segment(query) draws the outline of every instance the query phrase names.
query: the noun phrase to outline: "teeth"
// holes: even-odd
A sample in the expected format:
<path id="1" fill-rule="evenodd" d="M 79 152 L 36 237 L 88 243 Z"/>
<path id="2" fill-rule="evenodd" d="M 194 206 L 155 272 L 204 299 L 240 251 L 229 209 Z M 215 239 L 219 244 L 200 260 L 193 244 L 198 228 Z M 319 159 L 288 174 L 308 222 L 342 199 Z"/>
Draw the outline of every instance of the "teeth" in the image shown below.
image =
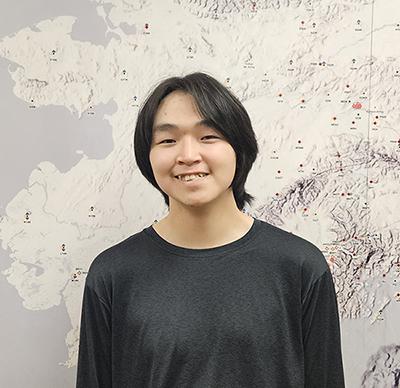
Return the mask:
<path id="1" fill-rule="evenodd" d="M 198 175 L 193 175 L 179 176 L 177 177 L 181 180 L 188 181 L 198 178 L 201 178 L 207 175 L 205 174 L 196 174 Z"/>

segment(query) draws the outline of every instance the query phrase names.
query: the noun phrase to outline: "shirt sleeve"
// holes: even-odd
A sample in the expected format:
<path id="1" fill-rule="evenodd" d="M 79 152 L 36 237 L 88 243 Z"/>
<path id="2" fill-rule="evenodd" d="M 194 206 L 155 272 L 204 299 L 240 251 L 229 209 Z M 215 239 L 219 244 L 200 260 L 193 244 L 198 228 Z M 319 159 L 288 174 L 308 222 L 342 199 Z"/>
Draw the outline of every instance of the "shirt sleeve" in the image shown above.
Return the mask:
<path id="1" fill-rule="evenodd" d="M 328 268 L 314 283 L 305 297 L 302 306 L 302 317 L 303 339 L 305 370 L 305 388 L 345 388 L 341 346 L 340 322 L 335 289 L 331 272 Z"/>
<path id="2" fill-rule="evenodd" d="M 109 306 L 86 283 L 84 289 L 81 316 L 79 346 L 76 388 L 109 388 L 112 386 L 111 381 L 111 314 Z"/>

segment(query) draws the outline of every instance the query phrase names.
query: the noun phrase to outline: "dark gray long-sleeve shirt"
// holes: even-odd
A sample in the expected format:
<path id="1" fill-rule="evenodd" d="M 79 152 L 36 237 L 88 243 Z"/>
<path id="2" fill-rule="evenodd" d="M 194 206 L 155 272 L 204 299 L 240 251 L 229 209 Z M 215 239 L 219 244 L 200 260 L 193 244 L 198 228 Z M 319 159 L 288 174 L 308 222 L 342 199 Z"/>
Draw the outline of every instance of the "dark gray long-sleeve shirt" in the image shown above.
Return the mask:
<path id="1" fill-rule="evenodd" d="M 150 226 L 100 253 L 92 262 L 85 283 L 81 318 L 77 381 L 77 388 L 270 388 L 345 388 L 342 360 L 340 325 L 334 283 L 329 267 L 321 251 L 312 243 L 256 218 L 251 228 L 243 237 L 231 243 L 214 248 L 192 249 L 175 246 L 162 238 Z"/>

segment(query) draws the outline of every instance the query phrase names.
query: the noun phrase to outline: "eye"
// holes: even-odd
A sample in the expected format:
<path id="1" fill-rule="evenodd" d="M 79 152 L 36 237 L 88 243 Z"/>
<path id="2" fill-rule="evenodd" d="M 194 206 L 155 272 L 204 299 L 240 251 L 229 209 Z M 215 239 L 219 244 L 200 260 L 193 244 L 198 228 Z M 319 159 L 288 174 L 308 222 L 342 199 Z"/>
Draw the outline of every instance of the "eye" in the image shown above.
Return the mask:
<path id="1" fill-rule="evenodd" d="M 219 137 L 212 135 L 207 135 L 209 136 L 205 136 L 202 138 L 219 138 Z M 166 139 L 162 141 L 158 144 L 161 144 L 165 142 L 171 141 L 175 141 L 172 139 Z"/>
<path id="2" fill-rule="evenodd" d="M 171 139 L 167 139 L 162 141 L 158 144 L 161 144 L 168 141 L 174 141 Z"/>

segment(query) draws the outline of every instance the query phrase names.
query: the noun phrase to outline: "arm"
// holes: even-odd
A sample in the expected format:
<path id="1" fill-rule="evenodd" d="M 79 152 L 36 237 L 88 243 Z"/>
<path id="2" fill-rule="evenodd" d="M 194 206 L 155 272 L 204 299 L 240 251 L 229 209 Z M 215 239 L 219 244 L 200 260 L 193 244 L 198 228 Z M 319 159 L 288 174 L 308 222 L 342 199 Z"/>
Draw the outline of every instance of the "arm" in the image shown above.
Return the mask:
<path id="1" fill-rule="evenodd" d="M 314 283 L 305 297 L 302 306 L 303 311 L 302 316 L 303 339 L 305 370 L 305 388 L 345 388 L 341 348 L 340 323 L 335 288 L 330 270 L 328 268 Z"/>
<path id="2" fill-rule="evenodd" d="M 109 306 L 86 283 L 84 289 L 81 318 L 78 361 L 76 388 L 109 388 L 112 386 L 111 369 L 111 315 Z"/>

